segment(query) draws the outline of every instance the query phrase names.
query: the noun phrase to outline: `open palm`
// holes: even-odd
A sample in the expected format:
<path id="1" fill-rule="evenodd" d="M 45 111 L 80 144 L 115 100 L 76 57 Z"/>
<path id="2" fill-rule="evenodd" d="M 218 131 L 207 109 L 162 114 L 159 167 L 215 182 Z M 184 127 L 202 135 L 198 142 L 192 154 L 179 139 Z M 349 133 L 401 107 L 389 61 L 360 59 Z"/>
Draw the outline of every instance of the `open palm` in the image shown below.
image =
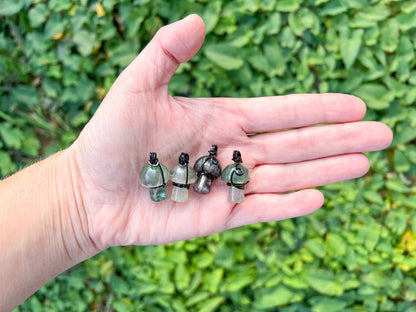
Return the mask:
<path id="1" fill-rule="evenodd" d="M 180 63 L 188 60 L 201 48 L 205 33 L 203 21 L 196 14 L 161 29 L 150 43 L 117 80 L 92 119 L 69 150 L 72 156 L 78 201 L 88 233 L 96 246 L 101 249 L 114 245 L 141 244 L 159 244 L 212 234 L 226 229 L 251 223 L 278 220 L 307 214 L 323 206 L 323 196 L 318 190 L 313 189 L 283 194 L 278 194 L 350 179 L 365 174 L 369 167 L 368 159 L 362 152 L 383 149 L 391 143 L 391 130 L 381 123 L 371 122 L 357 122 L 365 115 L 365 105 L 360 99 L 343 94 L 298 95 L 245 99 L 217 98 L 193 98 L 173 97 L 168 94 L 168 83 Z M 190 190 L 189 202 L 175 203 L 169 199 L 156 203 L 151 201 L 147 190 L 139 184 L 139 172 L 148 160 L 149 152 L 157 152 L 159 161 L 170 169 L 176 165 L 181 152 L 189 153 L 191 165 L 199 157 L 207 154 L 212 143 L 218 146 L 218 158 L 223 168 L 231 162 L 233 150 L 240 150 L 245 166 L 250 170 L 251 180 L 246 187 L 246 201 L 240 205 L 227 203 L 227 185 L 221 181 L 214 181 L 210 195 L 200 195 Z M 333 125 L 309 126 L 329 123 Z"/>

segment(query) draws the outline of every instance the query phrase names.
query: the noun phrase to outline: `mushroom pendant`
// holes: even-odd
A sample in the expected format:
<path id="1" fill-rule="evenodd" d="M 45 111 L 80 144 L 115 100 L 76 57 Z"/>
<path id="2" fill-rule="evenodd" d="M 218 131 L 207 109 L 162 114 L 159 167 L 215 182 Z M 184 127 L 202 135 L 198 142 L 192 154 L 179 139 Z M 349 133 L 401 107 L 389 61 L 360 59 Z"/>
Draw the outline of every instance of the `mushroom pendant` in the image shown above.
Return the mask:
<path id="1" fill-rule="evenodd" d="M 188 196 L 190 184 L 195 183 L 196 179 L 196 175 L 195 171 L 192 167 L 188 165 L 189 163 L 189 155 L 185 153 L 181 153 L 179 160 L 177 165 L 171 169 L 170 174 L 171 180 L 173 184 L 173 188 L 171 196 L 171 199 L 176 202 L 185 202 L 188 200 Z"/>
<path id="2" fill-rule="evenodd" d="M 228 199 L 229 203 L 241 203 L 245 201 L 244 192 L 244 187 L 249 181 L 249 172 L 247 168 L 240 164 L 242 163 L 241 153 L 237 150 L 233 152 L 233 159 L 234 163 L 227 166 L 224 169 L 221 176 L 221 180 L 226 181 L 229 186 Z"/>
<path id="3" fill-rule="evenodd" d="M 169 171 L 166 166 L 159 163 L 156 153 L 150 153 L 150 158 L 148 163 L 142 169 L 139 176 L 139 180 L 142 186 L 149 188 L 150 197 L 152 201 L 158 202 L 166 199 L 168 195 L 167 190 L 165 186 L 170 177 Z"/>
<path id="4" fill-rule="evenodd" d="M 217 155 L 217 146 L 213 144 L 209 151 L 209 155 L 200 157 L 194 165 L 194 168 L 197 173 L 198 178 L 193 188 L 195 192 L 202 194 L 206 194 L 210 193 L 210 189 L 212 181 L 217 178 L 221 175 L 221 167 L 218 160 L 215 156 Z"/>

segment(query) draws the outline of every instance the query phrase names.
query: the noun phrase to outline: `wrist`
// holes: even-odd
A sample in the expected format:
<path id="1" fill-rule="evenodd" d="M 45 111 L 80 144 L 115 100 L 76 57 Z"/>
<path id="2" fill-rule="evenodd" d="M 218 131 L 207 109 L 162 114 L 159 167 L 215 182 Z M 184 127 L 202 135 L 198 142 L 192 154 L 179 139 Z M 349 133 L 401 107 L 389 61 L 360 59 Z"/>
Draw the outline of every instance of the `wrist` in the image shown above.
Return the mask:
<path id="1" fill-rule="evenodd" d="M 56 224 L 60 224 L 62 236 L 62 243 L 69 258 L 75 263 L 77 263 L 91 257 L 101 251 L 96 245 L 94 241 L 91 237 L 91 220 L 85 208 L 84 196 L 85 192 L 81 177 L 73 149 L 69 148 L 57 154 L 56 161 L 56 180 L 55 184 L 57 195 L 56 201 L 60 211 L 56 216 Z"/>
<path id="2" fill-rule="evenodd" d="M 33 293 L 48 281 L 57 275 L 85 259 L 99 252 L 89 237 L 88 220 L 84 211 L 83 203 L 76 186 L 77 175 L 72 166 L 70 154 L 67 150 L 56 154 L 27 168 L 0 182 L 0 220 L 0 311 L 10 310 Z"/>

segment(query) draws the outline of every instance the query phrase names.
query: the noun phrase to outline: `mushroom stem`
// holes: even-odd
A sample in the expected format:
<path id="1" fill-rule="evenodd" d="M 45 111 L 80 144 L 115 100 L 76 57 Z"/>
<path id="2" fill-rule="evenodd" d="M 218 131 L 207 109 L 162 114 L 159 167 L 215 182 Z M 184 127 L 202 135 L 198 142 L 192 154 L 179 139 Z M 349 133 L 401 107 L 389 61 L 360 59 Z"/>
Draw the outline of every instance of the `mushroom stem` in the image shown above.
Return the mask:
<path id="1" fill-rule="evenodd" d="M 238 188 L 231 185 L 229 187 L 228 197 L 228 201 L 231 203 L 243 203 L 245 199 L 244 194 L 244 189 L 242 188 Z"/>
<path id="2" fill-rule="evenodd" d="M 171 197 L 172 200 L 176 202 L 186 202 L 188 199 L 188 188 L 173 186 Z"/>
<path id="3" fill-rule="evenodd" d="M 167 198 L 168 194 L 166 187 L 164 185 L 160 185 L 162 186 L 151 188 L 149 188 L 149 192 L 151 200 L 157 202 L 161 201 Z"/>
<path id="4" fill-rule="evenodd" d="M 198 176 L 198 178 L 193 188 L 195 192 L 197 192 L 201 194 L 209 194 L 210 192 L 210 188 L 212 181 L 206 174 L 202 173 Z"/>

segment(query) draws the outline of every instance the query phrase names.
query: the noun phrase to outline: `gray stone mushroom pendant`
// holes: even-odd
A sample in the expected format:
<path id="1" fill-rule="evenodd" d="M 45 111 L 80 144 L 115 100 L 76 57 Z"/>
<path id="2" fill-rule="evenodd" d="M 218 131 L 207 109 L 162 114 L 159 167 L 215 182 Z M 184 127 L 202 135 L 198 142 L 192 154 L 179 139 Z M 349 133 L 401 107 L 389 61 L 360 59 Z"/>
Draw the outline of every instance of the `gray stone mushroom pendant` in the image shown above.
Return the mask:
<path id="1" fill-rule="evenodd" d="M 142 186 L 149 188 L 150 197 L 152 201 L 158 202 L 166 199 L 168 195 L 167 190 L 165 186 L 170 177 L 169 171 L 166 166 L 159 163 L 156 153 L 150 153 L 150 158 L 148 163 L 142 169 L 139 176 L 139 180 Z"/>
<path id="2" fill-rule="evenodd" d="M 200 157 L 194 165 L 194 168 L 197 173 L 198 178 L 193 188 L 195 192 L 202 194 L 206 194 L 210 193 L 210 189 L 212 181 L 217 178 L 221 175 L 221 167 L 218 160 L 215 156 L 217 155 L 217 146 L 213 144 L 209 151 L 209 155 Z"/>
<path id="3" fill-rule="evenodd" d="M 196 179 L 196 175 L 195 171 L 189 164 L 189 155 L 185 153 L 181 153 L 179 159 L 178 164 L 171 169 L 170 174 L 171 180 L 173 184 L 173 188 L 171 196 L 171 199 L 176 202 L 185 202 L 188 200 L 188 196 L 190 184 L 195 183 Z"/>
<path id="4" fill-rule="evenodd" d="M 221 176 L 221 180 L 226 181 L 229 186 L 228 199 L 229 203 L 241 203 L 245 201 L 244 192 L 244 186 L 248 183 L 250 178 L 248 169 L 240 164 L 243 162 L 239 151 L 235 150 L 233 153 L 233 159 L 234 163 L 227 166 L 224 169 Z"/>

